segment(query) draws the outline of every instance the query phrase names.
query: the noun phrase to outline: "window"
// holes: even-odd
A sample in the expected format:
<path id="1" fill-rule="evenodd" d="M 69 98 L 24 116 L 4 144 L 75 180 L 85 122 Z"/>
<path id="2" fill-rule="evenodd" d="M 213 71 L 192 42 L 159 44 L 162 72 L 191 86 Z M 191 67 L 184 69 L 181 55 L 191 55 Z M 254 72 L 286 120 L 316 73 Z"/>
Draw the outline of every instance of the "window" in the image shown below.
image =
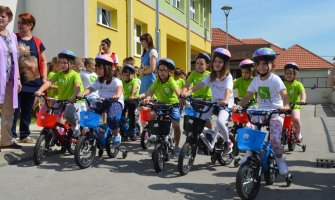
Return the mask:
<path id="1" fill-rule="evenodd" d="M 111 28 L 112 27 L 111 22 L 111 11 L 100 7 L 98 7 L 97 10 L 97 23 L 101 24 L 102 25 L 107 26 Z"/>
<path id="2" fill-rule="evenodd" d="M 143 34 L 143 30 L 142 25 L 138 24 L 135 23 L 134 32 L 135 46 L 135 50 L 134 54 L 138 56 L 141 56 L 142 54 L 142 48 L 140 40 L 140 36 Z"/>
<path id="3" fill-rule="evenodd" d="M 195 20 L 196 15 L 195 14 L 195 1 L 191 0 L 190 1 L 190 18 L 194 20 Z"/>
<path id="4" fill-rule="evenodd" d="M 181 9 L 181 0 L 172 0 L 172 5 L 177 8 L 180 9 Z"/>

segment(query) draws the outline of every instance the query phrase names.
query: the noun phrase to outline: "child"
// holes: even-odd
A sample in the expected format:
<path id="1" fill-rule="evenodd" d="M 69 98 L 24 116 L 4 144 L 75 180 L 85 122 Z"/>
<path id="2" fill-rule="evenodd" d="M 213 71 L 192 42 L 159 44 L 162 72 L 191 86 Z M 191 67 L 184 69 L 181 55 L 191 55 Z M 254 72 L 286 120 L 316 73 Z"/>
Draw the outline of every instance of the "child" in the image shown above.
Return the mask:
<path id="1" fill-rule="evenodd" d="M 64 116 L 68 121 L 72 128 L 74 137 L 80 137 L 80 127 L 78 122 L 79 118 L 79 114 L 81 110 L 86 110 L 85 104 L 81 103 L 74 103 L 78 94 L 83 91 L 82 82 L 79 74 L 71 69 L 75 64 L 75 60 L 76 56 L 73 52 L 68 50 L 64 50 L 58 54 L 59 61 L 58 64 L 60 68 L 60 72 L 59 72 L 54 75 L 39 88 L 35 93 L 36 96 L 40 96 L 42 92 L 51 87 L 53 83 L 57 82 L 58 88 L 58 100 L 68 100 L 75 104 L 68 104 L 65 109 Z"/>
<path id="2" fill-rule="evenodd" d="M 124 90 L 125 106 L 125 107 L 122 114 L 123 116 L 128 115 L 130 120 L 129 127 L 129 135 L 132 136 L 134 132 L 135 124 L 135 111 L 138 105 L 138 103 L 134 101 L 130 101 L 133 99 L 139 96 L 139 85 L 136 79 L 134 78 L 135 74 L 135 70 L 133 66 L 129 64 L 127 64 L 123 67 L 122 72 L 123 79 L 122 82 Z"/>
<path id="3" fill-rule="evenodd" d="M 182 90 L 185 84 L 185 80 L 183 78 L 183 73 L 181 69 L 177 68 L 174 71 L 174 79 L 180 91 L 181 90 Z"/>
<path id="4" fill-rule="evenodd" d="M 246 106 L 254 94 L 257 93 L 257 100 L 258 108 L 263 109 L 280 109 L 285 110 L 289 109 L 289 100 L 284 83 L 282 81 L 279 76 L 275 75 L 272 71 L 275 65 L 276 52 L 269 48 L 260 48 L 254 52 L 253 57 L 254 62 L 255 60 L 257 72 L 260 76 L 255 77 L 251 83 L 246 94 L 238 104 L 239 105 L 232 108 L 233 113 L 239 106 Z M 280 175 L 284 175 L 288 173 L 288 169 L 285 160 L 282 158 L 283 150 L 281 139 L 283 123 L 283 117 L 279 115 L 272 115 L 269 126 L 270 126 L 270 137 L 271 145 L 276 155 L 276 162 L 278 166 Z"/>
<path id="5" fill-rule="evenodd" d="M 254 69 L 254 63 L 253 61 L 249 59 L 244 59 L 246 60 L 241 61 L 239 65 L 242 75 L 242 76 L 234 81 L 233 89 L 238 89 L 238 96 L 239 98 L 243 98 L 246 93 L 249 86 L 253 79 Z"/>
<path id="6" fill-rule="evenodd" d="M 178 104 L 179 102 L 178 96 L 181 94 L 172 76 L 173 71 L 175 68 L 175 64 L 171 59 L 167 58 L 162 58 L 164 59 L 159 60 L 157 68 L 158 74 L 158 79 L 156 79 L 145 94 L 141 94 L 141 96 L 145 96 L 144 103 L 149 102 L 154 93 L 157 98 L 158 98 L 160 102 L 168 104 Z M 177 107 L 173 107 L 171 112 L 170 117 L 172 121 L 172 126 L 174 130 L 175 144 L 175 155 L 179 157 L 180 150 L 179 145 L 181 133 L 180 126 L 180 121 L 179 123 L 181 117 L 180 113 L 179 106 L 175 106 Z"/>
<path id="7" fill-rule="evenodd" d="M 203 80 L 204 78 L 210 74 L 211 73 L 207 70 L 210 64 L 210 57 L 205 53 L 199 53 L 196 58 L 195 70 L 191 72 L 187 79 L 187 80 L 183 89 L 182 90 L 182 94 L 189 90 L 190 88 L 191 87 L 197 84 Z M 206 87 L 201 88 L 194 92 L 193 93 L 193 97 L 196 98 L 200 98 L 210 100 L 212 96 L 211 90 L 208 86 L 204 86 Z M 206 127 L 211 129 L 212 128 L 211 121 L 207 119 L 206 126 Z"/>
<path id="8" fill-rule="evenodd" d="M 229 109 L 233 104 L 233 81 L 232 77 L 230 73 L 229 61 L 231 57 L 230 52 L 226 49 L 222 48 L 218 48 L 213 51 L 213 59 L 211 65 L 211 73 L 205 77 L 202 81 L 195 85 L 189 92 L 193 92 L 205 86 L 209 86 L 212 93 L 212 97 L 211 102 L 215 102 L 219 103 L 217 122 L 217 127 L 224 139 L 224 153 L 228 154 L 232 152 L 233 143 L 229 140 L 228 129 L 226 126 L 226 122 L 229 116 L 229 112 L 225 108 L 220 106 L 227 106 Z M 213 107 L 209 112 L 203 114 L 201 118 L 207 120 L 212 116 L 214 109 Z"/>
<path id="9" fill-rule="evenodd" d="M 112 66 L 114 61 L 107 55 L 99 55 L 95 58 L 96 66 L 95 66 L 98 79 L 81 94 L 85 96 L 95 91 L 98 91 L 99 97 L 106 99 L 111 99 L 115 101 L 111 102 L 107 100 L 103 103 L 104 108 L 107 112 L 107 123 L 115 137 L 112 144 L 117 146 L 121 144 L 121 136 L 119 133 L 119 121 L 122 111 L 124 104 L 123 92 L 123 88 L 121 80 L 113 76 Z"/>
<path id="10" fill-rule="evenodd" d="M 84 62 L 84 65 L 86 69 L 86 71 L 82 70 L 81 72 L 80 70 L 80 76 L 82 80 L 84 88 L 85 89 L 87 89 L 90 85 L 94 83 L 98 76 L 97 75 L 95 72 L 95 60 L 92 58 L 86 58 Z M 93 92 L 87 97 L 90 99 L 98 98 L 99 97 L 97 92 Z"/>
<path id="11" fill-rule="evenodd" d="M 48 69 L 49 73 L 47 77 L 47 78 L 49 81 L 52 77 L 54 75 L 60 71 L 58 64 L 58 57 L 53 57 L 51 63 L 49 71 Z M 58 88 L 57 83 L 54 83 L 48 90 L 47 92 L 48 96 L 52 98 L 56 98 L 57 100 L 58 96 Z"/>
<path id="12" fill-rule="evenodd" d="M 75 65 L 73 65 L 72 69 L 78 73 L 79 73 L 83 70 L 84 66 L 84 59 L 80 57 L 76 57 L 75 61 Z"/>
<path id="13" fill-rule="evenodd" d="M 292 62 L 288 62 L 284 67 L 284 75 L 285 79 L 284 84 L 285 86 L 291 103 L 300 103 L 298 102 L 305 103 L 306 101 L 306 95 L 304 87 L 302 83 L 296 80 L 299 69 L 299 67 L 296 63 Z M 293 109 L 291 114 L 296 140 L 299 143 L 301 143 L 303 138 L 301 131 L 300 109 L 301 109 L 300 105 L 295 105 Z"/>

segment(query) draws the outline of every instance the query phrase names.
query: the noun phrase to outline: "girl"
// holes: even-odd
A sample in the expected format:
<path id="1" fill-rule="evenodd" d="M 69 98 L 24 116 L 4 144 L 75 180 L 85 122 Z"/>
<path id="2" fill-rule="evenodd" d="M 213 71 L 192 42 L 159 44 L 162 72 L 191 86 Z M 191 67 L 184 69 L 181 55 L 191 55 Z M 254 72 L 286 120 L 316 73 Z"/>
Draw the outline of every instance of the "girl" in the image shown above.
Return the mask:
<path id="1" fill-rule="evenodd" d="M 119 62 L 118 61 L 118 57 L 116 53 L 112 52 L 111 53 L 110 47 L 111 49 L 111 42 L 109 38 L 106 38 L 102 40 L 99 46 L 98 56 L 99 55 L 107 55 L 112 59 L 113 63 L 112 67 L 113 69 L 117 66 Z"/>
<path id="2" fill-rule="evenodd" d="M 119 121 L 122 111 L 124 105 L 123 92 L 123 88 L 121 80 L 113 76 L 112 66 L 114 61 L 107 55 L 99 55 L 95 58 L 96 66 L 95 66 L 98 79 L 82 93 L 83 96 L 87 95 L 95 91 L 98 91 L 99 97 L 106 99 L 103 104 L 104 108 L 107 112 L 107 125 L 111 128 L 112 132 L 115 136 L 112 145 L 119 145 L 121 142 L 121 136 L 119 133 Z M 111 98 L 113 101 L 111 102 L 107 100 Z"/>
<path id="3" fill-rule="evenodd" d="M 182 90 L 182 94 L 189 90 L 190 88 L 191 87 L 197 84 L 202 81 L 205 77 L 209 75 L 210 73 L 207 69 L 209 68 L 210 64 L 210 57 L 205 53 L 199 53 L 196 58 L 196 61 L 195 70 L 192 71 L 188 77 L 184 87 Z M 207 100 L 211 99 L 212 95 L 210 88 L 206 86 L 199 89 L 191 94 L 196 98 L 200 98 L 207 99 Z M 206 127 L 210 129 L 212 128 L 211 121 L 207 119 L 206 126 Z"/>
<path id="4" fill-rule="evenodd" d="M 60 71 L 58 64 L 58 57 L 53 57 L 51 63 L 49 71 L 48 69 L 49 73 L 47 77 L 47 78 L 49 81 L 52 77 L 54 75 Z M 58 96 L 58 88 L 57 83 L 54 83 L 48 90 L 47 92 L 48 96 L 52 98 L 56 98 L 57 100 Z"/>
<path id="5" fill-rule="evenodd" d="M 231 57 L 230 52 L 226 49 L 222 48 L 218 48 L 213 51 L 213 59 L 211 65 L 211 73 L 205 77 L 202 81 L 194 86 L 189 92 L 191 93 L 205 86 L 209 86 L 211 90 L 212 94 L 212 102 L 215 102 L 219 103 L 219 106 L 224 106 L 231 107 L 233 104 L 233 80 L 231 75 L 229 71 L 229 61 Z M 228 154 L 232 152 L 233 143 L 229 139 L 228 134 L 228 130 L 225 124 L 229 117 L 229 113 L 224 107 L 218 107 L 217 127 L 225 140 L 224 147 L 224 153 Z M 213 113 L 214 109 L 213 108 L 208 112 L 203 114 L 201 118 L 205 120 L 209 119 Z"/>
<path id="6" fill-rule="evenodd" d="M 285 79 L 284 84 L 287 90 L 288 95 L 291 103 L 300 103 L 298 102 L 305 103 L 306 101 L 306 95 L 304 87 L 302 83 L 296 80 L 297 75 L 299 70 L 299 66 L 296 63 L 292 62 L 288 62 L 284 67 L 284 77 Z M 296 142 L 301 143 L 303 138 L 301 131 L 300 108 L 301 110 L 300 105 L 295 105 L 292 109 L 291 118 L 292 116 L 293 125 L 295 134 Z"/>
<path id="7" fill-rule="evenodd" d="M 251 83 L 246 94 L 238 104 L 239 105 L 232 108 L 233 113 L 238 107 L 242 106 L 243 107 L 247 105 L 249 101 L 256 92 L 257 94 L 257 100 L 258 108 L 263 109 L 278 109 L 285 110 L 289 109 L 289 100 L 284 83 L 282 81 L 279 76 L 275 75 L 272 71 L 275 65 L 276 52 L 269 48 L 260 48 L 253 53 L 253 58 L 256 64 L 256 69 L 259 76 L 255 77 Z M 281 143 L 281 139 L 283 123 L 283 117 L 279 115 L 272 115 L 269 126 L 270 126 L 270 137 L 271 145 L 276 155 L 276 162 L 278 166 L 280 175 L 284 175 L 288 173 L 288 169 L 285 161 L 282 157 L 283 151 L 283 147 Z M 243 160 L 247 160 L 244 157 Z"/>

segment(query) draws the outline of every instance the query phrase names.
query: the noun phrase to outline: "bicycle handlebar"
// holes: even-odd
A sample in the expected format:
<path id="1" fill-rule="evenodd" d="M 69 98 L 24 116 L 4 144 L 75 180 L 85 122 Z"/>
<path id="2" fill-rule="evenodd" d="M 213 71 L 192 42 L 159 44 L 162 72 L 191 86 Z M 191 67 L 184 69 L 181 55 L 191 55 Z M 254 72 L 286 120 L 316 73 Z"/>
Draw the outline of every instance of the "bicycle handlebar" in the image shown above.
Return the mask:
<path id="1" fill-rule="evenodd" d="M 46 93 L 42 93 L 41 95 L 35 95 L 36 97 L 41 98 L 44 100 L 45 104 L 46 105 L 48 109 L 59 110 L 64 104 L 69 103 L 69 100 L 59 100 L 54 98 L 48 97 L 44 94 Z M 49 101 L 53 101 L 55 103 L 60 103 L 57 107 L 51 106 L 48 104 Z"/>

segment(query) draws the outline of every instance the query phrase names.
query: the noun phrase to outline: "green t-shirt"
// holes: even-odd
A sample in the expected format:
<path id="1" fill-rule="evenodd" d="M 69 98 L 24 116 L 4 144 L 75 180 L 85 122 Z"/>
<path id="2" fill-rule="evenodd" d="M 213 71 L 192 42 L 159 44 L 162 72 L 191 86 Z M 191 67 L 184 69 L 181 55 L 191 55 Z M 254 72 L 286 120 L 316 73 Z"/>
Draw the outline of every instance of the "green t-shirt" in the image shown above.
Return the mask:
<path id="1" fill-rule="evenodd" d="M 285 88 L 286 87 L 290 102 L 295 103 L 300 102 L 300 96 L 301 92 L 305 90 L 303 84 L 300 82 L 296 80 L 295 80 L 291 83 L 284 81 Z M 300 105 L 296 105 L 295 104 L 294 109 L 299 109 L 301 108 Z"/>
<path id="2" fill-rule="evenodd" d="M 253 79 L 254 78 L 252 78 L 248 80 L 246 80 L 242 77 L 238 78 L 234 80 L 233 89 L 238 89 L 238 97 L 242 98 L 243 97 L 244 97 L 247 92 L 248 88 L 251 83 Z"/>
<path id="3" fill-rule="evenodd" d="M 47 91 L 48 97 L 49 97 L 53 98 L 58 99 L 58 90 L 54 89 L 48 89 Z M 56 73 L 52 71 L 48 74 L 47 79 L 50 80 Z M 57 85 L 57 82 L 53 83 L 56 85 Z"/>
<path id="4" fill-rule="evenodd" d="M 195 70 L 194 71 L 193 70 L 187 80 L 187 82 L 191 83 L 191 86 L 193 86 L 202 81 L 210 72 L 206 70 L 204 73 L 200 73 Z M 210 99 L 211 99 L 212 95 L 210 88 L 207 86 L 206 86 L 199 89 L 193 93 L 193 97 L 199 98 Z"/>
<path id="5" fill-rule="evenodd" d="M 123 91 L 124 97 L 127 101 L 128 100 L 132 93 L 132 91 L 134 86 L 137 86 L 137 91 L 136 89 L 135 97 L 138 97 L 139 95 L 139 85 L 137 80 L 135 79 L 137 78 L 133 78 L 133 79 L 128 82 L 127 82 L 124 80 L 122 80 L 123 87 Z"/>
<path id="6" fill-rule="evenodd" d="M 58 90 L 58 96 L 59 100 L 67 100 L 71 99 L 74 93 L 75 84 L 78 83 L 82 84 L 81 85 L 80 88 L 80 92 L 82 92 L 85 90 L 84 89 L 79 73 L 75 72 L 74 70 L 70 70 L 67 74 L 63 74 L 62 72 L 57 73 L 51 77 L 52 82 L 57 82 Z"/>
<path id="7" fill-rule="evenodd" d="M 177 85 L 180 90 L 184 87 L 185 83 L 185 80 L 181 78 L 177 79 L 179 80 L 175 80 L 175 81 Z"/>
<path id="8" fill-rule="evenodd" d="M 159 78 L 154 81 L 150 87 L 149 90 L 153 90 L 152 89 L 155 91 L 154 93 L 158 100 L 163 103 L 170 104 L 174 104 L 179 103 L 179 100 L 177 95 L 175 92 L 175 88 L 177 88 L 177 85 L 173 77 L 170 77 L 168 81 L 164 83 L 161 82 Z"/>

